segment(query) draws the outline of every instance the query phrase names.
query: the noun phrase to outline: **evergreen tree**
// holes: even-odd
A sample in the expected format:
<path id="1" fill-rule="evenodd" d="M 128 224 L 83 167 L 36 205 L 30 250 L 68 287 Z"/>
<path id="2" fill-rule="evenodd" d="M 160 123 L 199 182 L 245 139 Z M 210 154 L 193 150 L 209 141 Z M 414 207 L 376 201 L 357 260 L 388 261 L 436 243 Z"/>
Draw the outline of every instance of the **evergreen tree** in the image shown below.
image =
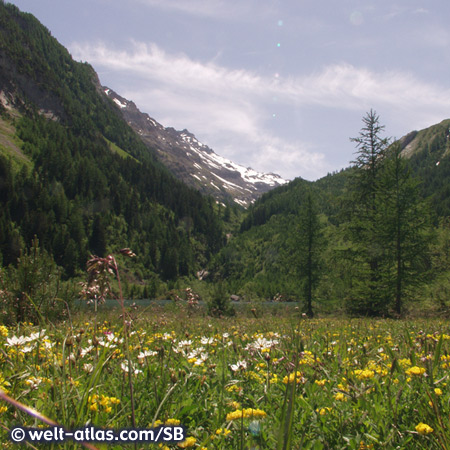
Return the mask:
<path id="1" fill-rule="evenodd" d="M 377 228 L 380 232 L 379 236 L 383 245 L 384 251 L 381 286 L 387 299 L 393 304 L 395 313 L 400 316 L 403 312 L 405 294 L 413 285 L 419 281 L 424 270 L 428 249 L 428 241 L 430 226 L 430 215 L 426 206 L 419 196 L 419 183 L 417 179 L 413 178 L 407 162 L 401 155 L 401 144 L 397 141 L 390 147 L 382 168 L 377 198 Z"/>
<path id="2" fill-rule="evenodd" d="M 363 127 L 358 137 L 350 139 L 357 145 L 357 157 L 351 184 L 351 220 L 349 228 L 350 238 L 353 244 L 354 258 L 356 263 L 357 275 L 353 282 L 351 298 L 348 306 L 351 312 L 359 314 L 375 316 L 385 314 L 386 300 L 379 289 L 381 264 L 383 257 L 384 248 L 379 238 L 380 230 L 376 228 L 379 204 L 377 200 L 380 182 L 380 174 L 388 145 L 388 139 L 381 136 L 385 126 L 380 125 L 379 116 L 372 109 L 363 119 Z"/>
<path id="3" fill-rule="evenodd" d="M 322 228 L 319 219 L 317 211 L 310 192 L 309 191 L 300 210 L 298 242 L 299 260 L 299 276 L 302 283 L 305 302 L 305 306 L 306 312 L 309 317 L 313 317 L 313 310 L 312 306 L 313 292 L 319 279 L 321 252 L 323 241 Z"/>

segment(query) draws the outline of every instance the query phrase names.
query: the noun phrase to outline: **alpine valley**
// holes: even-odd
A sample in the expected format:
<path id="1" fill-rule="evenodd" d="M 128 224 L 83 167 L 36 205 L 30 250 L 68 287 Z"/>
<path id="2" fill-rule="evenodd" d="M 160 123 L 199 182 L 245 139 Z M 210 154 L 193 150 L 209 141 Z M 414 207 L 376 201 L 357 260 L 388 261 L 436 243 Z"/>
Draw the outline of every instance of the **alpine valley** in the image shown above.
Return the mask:
<path id="1" fill-rule="evenodd" d="M 355 165 L 311 183 L 300 178 L 289 182 L 274 174 L 262 174 L 224 159 L 186 130 L 178 131 L 158 123 L 133 103 L 103 85 L 90 64 L 75 62 L 67 51 L 36 18 L 0 0 L 0 300 L 2 304 L 0 322 L 17 319 L 61 311 L 57 298 L 79 298 L 74 284 L 85 277 L 86 261 L 93 255 L 104 257 L 130 247 L 137 256 L 131 260 L 117 256 L 123 270 L 124 295 L 131 298 L 186 298 L 193 295 L 208 302 L 210 314 L 233 314 L 228 302 L 231 296 L 256 303 L 262 300 L 298 300 L 306 314 L 333 313 L 400 317 L 420 309 L 440 314 L 450 314 L 450 119 L 410 134 L 395 142 L 387 142 L 379 116 L 372 110 L 363 119 L 360 135 L 353 139 L 358 157 Z"/>

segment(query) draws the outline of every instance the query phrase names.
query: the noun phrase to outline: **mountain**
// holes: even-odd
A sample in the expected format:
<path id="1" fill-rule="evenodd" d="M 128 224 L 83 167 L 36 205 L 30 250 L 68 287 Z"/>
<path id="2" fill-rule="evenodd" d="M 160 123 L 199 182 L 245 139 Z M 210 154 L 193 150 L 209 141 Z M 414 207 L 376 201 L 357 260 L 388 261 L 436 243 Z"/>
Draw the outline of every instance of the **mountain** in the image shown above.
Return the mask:
<path id="1" fill-rule="evenodd" d="M 419 131 L 413 131 L 400 139 L 403 148 L 402 153 L 405 157 L 409 159 L 411 167 L 414 172 L 422 181 L 421 185 L 422 195 L 429 199 L 437 215 L 441 217 L 450 217 L 450 119 L 446 119 L 440 123 Z"/>
<path id="2" fill-rule="evenodd" d="M 113 101 L 105 96 L 96 73 L 89 64 L 75 62 L 68 52 L 34 16 L 23 13 L 15 6 L 0 1 L 0 265 L 14 264 L 21 253 L 37 236 L 41 245 L 64 271 L 67 278 L 81 273 L 90 254 L 102 255 L 126 247 L 131 247 L 137 255 L 134 270 L 139 283 L 152 279 L 153 296 L 160 284 L 179 276 L 195 274 L 224 243 L 223 223 L 214 199 L 202 195 L 175 178 L 124 120 Z"/>
<path id="3" fill-rule="evenodd" d="M 141 112 L 133 102 L 122 97 L 111 89 L 105 87 L 104 91 L 107 96 L 112 99 L 119 108 L 125 120 L 149 148 L 156 151 L 159 158 L 171 171 L 180 180 L 206 194 L 210 195 L 223 202 L 228 202 L 232 200 L 246 208 L 264 193 L 288 182 L 278 175 L 271 173 L 267 174 L 258 172 L 250 168 L 246 168 L 216 154 L 212 149 L 198 141 L 194 135 L 186 130 L 178 131 L 172 128 L 166 128 L 148 115 Z"/>

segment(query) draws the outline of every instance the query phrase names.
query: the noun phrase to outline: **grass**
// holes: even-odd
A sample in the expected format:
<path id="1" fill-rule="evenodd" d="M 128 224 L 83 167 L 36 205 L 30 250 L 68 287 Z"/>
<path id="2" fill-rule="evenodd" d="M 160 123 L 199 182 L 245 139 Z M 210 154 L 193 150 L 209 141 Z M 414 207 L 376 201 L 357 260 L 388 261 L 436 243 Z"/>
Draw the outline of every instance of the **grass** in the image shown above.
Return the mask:
<path id="1" fill-rule="evenodd" d="M 31 170 L 33 166 L 33 162 L 25 155 L 21 149 L 22 143 L 19 138 L 16 137 L 16 131 L 14 125 L 8 120 L 3 117 L 0 117 L 0 153 L 10 160 L 15 172 L 19 172 L 22 167 L 25 166 Z"/>
<path id="2" fill-rule="evenodd" d="M 187 428 L 191 448 L 226 449 L 450 449 L 450 433 L 448 429 L 450 387 L 447 383 L 450 367 L 448 324 L 440 321 L 413 321 L 329 319 L 308 320 L 291 316 L 236 317 L 230 320 L 188 315 L 184 305 L 180 305 L 178 311 L 156 308 L 135 314 L 127 323 L 128 345 L 124 348 L 124 321 L 111 315 L 96 319 L 84 314 L 68 323 L 42 329 L 28 323 L 0 331 L 0 384 L 9 396 L 68 428 L 80 427 L 86 424 L 117 429 L 132 426 L 132 409 L 137 427 L 144 428 L 163 423 L 179 423 Z M 13 448 L 6 431 L 15 425 L 39 426 L 40 420 L 2 401 L 0 412 L 2 448 Z M 68 442 L 52 448 L 79 448 Z M 134 398 L 130 394 L 130 381 Z"/>
<path id="3" fill-rule="evenodd" d="M 128 153 L 122 149 L 114 143 L 106 138 L 105 137 L 105 141 L 108 143 L 110 150 L 114 153 L 116 153 L 124 159 L 129 158 L 133 159 L 134 161 L 139 162 L 138 160 Z"/>

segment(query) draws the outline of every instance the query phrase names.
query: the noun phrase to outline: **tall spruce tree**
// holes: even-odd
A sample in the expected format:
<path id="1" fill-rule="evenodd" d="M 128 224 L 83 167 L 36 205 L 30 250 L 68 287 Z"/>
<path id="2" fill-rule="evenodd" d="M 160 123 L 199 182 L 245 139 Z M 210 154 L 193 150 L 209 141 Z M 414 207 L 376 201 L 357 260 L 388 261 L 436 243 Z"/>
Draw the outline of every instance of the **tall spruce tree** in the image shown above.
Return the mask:
<path id="1" fill-rule="evenodd" d="M 356 275 L 352 284 L 352 290 L 348 305 L 350 312 L 366 315 L 375 316 L 385 314 L 386 300 L 379 288 L 381 277 L 381 264 L 383 257 L 384 249 L 379 237 L 379 231 L 376 227 L 377 223 L 379 203 L 376 201 L 379 190 L 381 171 L 389 143 L 388 139 L 382 136 L 385 127 L 380 124 L 379 117 L 375 111 L 370 110 L 363 119 L 363 126 L 358 137 L 350 139 L 356 143 L 357 155 L 350 189 L 352 197 L 350 202 L 352 210 L 349 229 L 356 269 Z"/>

